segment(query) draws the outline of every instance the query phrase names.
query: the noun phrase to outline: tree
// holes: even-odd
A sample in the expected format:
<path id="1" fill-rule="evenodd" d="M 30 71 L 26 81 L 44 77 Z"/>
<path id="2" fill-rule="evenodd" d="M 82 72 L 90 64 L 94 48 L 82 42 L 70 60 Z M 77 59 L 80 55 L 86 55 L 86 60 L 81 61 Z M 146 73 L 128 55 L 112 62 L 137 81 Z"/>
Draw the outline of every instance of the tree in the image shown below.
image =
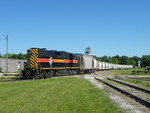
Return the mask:
<path id="1" fill-rule="evenodd" d="M 141 61 L 141 58 L 136 56 L 134 56 L 132 57 L 135 62 L 136 62 L 135 65 L 136 66 L 138 66 L 138 61 Z"/>
<path id="2" fill-rule="evenodd" d="M 141 61 L 141 67 L 150 66 L 150 55 L 143 55 L 142 58 L 136 56 L 130 57 L 124 56 L 120 56 L 118 55 L 110 57 L 109 55 L 109 57 L 105 55 L 106 56 L 100 57 L 96 57 L 97 60 L 104 62 L 106 62 L 114 64 L 121 64 L 130 65 L 137 66 L 138 65 L 138 61 Z"/>
<path id="3" fill-rule="evenodd" d="M 118 64 L 119 64 L 119 62 L 117 58 L 110 58 L 109 63 Z"/>
<path id="4" fill-rule="evenodd" d="M 143 55 L 141 59 L 142 63 L 141 61 L 142 64 L 141 65 L 142 67 L 149 66 L 150 66 L 150 55 Z"/>
<path id="5" fill-rule="evenodd" d="M 136 62 L 132 57 L 130 58 L 129 59 L 129 65 L 131 65 L 136 66 Z"/>
<path id="6" fill-rule="evenodd" d="M 114 56 L 111 58 L 115 58 L 119 61 L 118 62 L 117 64 L 121 64 L 121 57 L 118 55 Z"/>
<path id="7" fill-rule="evenodd" d="M 121 64 L 129 65 L 127 64 L 129 64 L 129 60 L 127 56 L 122 56 L 121 59 Z"/>
<path id="8" fill-rule="evenodd" d="M 109 61 L 107 56 L 105 54 L 102 58 L 101 56 L 101 60 L 104 62 L 108 62 Z"/>
<path id="9" fill-rule="evenodd" d="M 8 53 L 8 58 L 17 59 L 22 59 L 26 60 L 27 59 L 27 55 L 26 54 L 18 53 L 20 54 Z M 5 53 L 2 57 L 2 58 L 6 58 L 6 54 Z"/>

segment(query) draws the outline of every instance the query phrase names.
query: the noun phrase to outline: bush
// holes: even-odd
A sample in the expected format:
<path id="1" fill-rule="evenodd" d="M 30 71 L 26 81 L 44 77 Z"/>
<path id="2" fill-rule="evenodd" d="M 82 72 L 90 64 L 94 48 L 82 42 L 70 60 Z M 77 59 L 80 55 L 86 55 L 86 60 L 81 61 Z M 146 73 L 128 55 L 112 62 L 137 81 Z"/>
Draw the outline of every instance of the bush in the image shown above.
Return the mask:
<path id="1" fill-rule="evenodd" d="M 2 72 L 2 67 L 0 67 L 0 72 Z"/>

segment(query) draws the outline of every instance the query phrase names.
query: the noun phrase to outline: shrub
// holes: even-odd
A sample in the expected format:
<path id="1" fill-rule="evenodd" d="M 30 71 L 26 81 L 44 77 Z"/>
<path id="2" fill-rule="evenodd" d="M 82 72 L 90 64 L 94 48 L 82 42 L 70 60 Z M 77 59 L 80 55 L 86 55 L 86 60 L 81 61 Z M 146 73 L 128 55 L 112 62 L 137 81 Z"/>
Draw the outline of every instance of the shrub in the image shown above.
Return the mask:
<path id="1" fill-rule="evenodd" d="M 0 67 L 0 72 L 2 72 L 2 67 Z"/>

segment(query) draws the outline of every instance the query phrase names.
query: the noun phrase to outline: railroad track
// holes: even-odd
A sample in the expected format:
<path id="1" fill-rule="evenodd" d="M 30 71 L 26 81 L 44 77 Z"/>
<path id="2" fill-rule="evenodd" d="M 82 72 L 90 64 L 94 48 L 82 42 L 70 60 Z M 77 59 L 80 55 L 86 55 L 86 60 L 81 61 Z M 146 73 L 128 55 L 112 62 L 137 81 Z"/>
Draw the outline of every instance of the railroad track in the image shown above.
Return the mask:
<path id="1" fill-rule="evenodd" d="M 127 89 L 121 88 L 115 85 L 112 85 L 112 83 L 107 82 L 96 77 L 94 78 L 99 81 L 104 83 L 106 85 L 112 88 L 125 95 L 131 98 L 132 99 L 133 99 L 137 102 L 141 104 L 150 109 L 150 102 L 146 100 L 141 97 L 138 96 L 134 94 L 129 92 Z M 134 89 L 138 90 L 143 88 L 137 88 L 137 85 L 136 88 L 133 87 L 133 86 L 130 87 L 129 83 L 128 85 L 126 84 L 127 87 L 128 86 L 129 87 L 133 89 L 134 88 Z M 107 79 L 111 80 L 111 82 L 113 80 L 114 82 L 116 82 L 120 84 L 122 84 L 121 81 L 120 83 L 111 79 L 107 77 Z M 145 91 L 141 90 L 140 91 L 140 92 L 144 92 L 145 94 Z M 125 84 L 124 84 L 122 85 L 126 85 Z M 147 94 L 147 91 L 146 92 Z M 148 94 L 149 96 L 149 93 Z"/>
<path id="2" fill-rule="evenodd" d="M 0 80 L 0 83 L 15 82 L 19 82 L 33 80 L 42 80 L 39 78 L 25 78 L 27 79 L 19 78 L 14 78 L 10 80 L 5 80 L 7 79 L 3 80 Z M 59 77 L 64 77 L 62 75 L 60 76 L 56 76 Z M 50 79 L 48 78 L 41 78 L 44 79 Z M 50 77 L 53 78 L 57 78 L 55 77 Z"/>
<path id="3" fill-rule="evenodd" d="M 125 77 L 128 79 L 141 80 L 146 81 L 150 81 L 150 77 Z"/>
<path id="4" fill-rule="evenodd" d="M 130 87 L 144 92 L 150 94 L 150 90 L 149 90 L 142 88 L 129 84 L 128 84 L 124 82 L 119 81 L 111 78 L 105 77 L 109 80 L 114 81 L 119 83 Z"/>

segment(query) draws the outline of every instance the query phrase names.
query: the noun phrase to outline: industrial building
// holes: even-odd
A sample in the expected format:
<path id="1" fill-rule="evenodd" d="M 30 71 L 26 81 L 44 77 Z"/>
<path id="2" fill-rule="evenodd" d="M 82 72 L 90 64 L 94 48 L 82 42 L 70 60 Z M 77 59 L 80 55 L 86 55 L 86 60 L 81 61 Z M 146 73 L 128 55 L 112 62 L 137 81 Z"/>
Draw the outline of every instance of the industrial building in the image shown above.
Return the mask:
<path id="1" fill-rule="evenodd" d="M 16 59 L 8 59 L 8 67 L 7 65 L 6 61 L 7 62 L 6 58 L 0 58 L 0 68 L 2 68 L 2 70 L 0 70 L 2 72 L 7 72 L 8 69 L 8 72 L 16 72 L 21 70 L 22 68 L 23 70 L 24 62 L 28 62 L 26 60 Z"/>

